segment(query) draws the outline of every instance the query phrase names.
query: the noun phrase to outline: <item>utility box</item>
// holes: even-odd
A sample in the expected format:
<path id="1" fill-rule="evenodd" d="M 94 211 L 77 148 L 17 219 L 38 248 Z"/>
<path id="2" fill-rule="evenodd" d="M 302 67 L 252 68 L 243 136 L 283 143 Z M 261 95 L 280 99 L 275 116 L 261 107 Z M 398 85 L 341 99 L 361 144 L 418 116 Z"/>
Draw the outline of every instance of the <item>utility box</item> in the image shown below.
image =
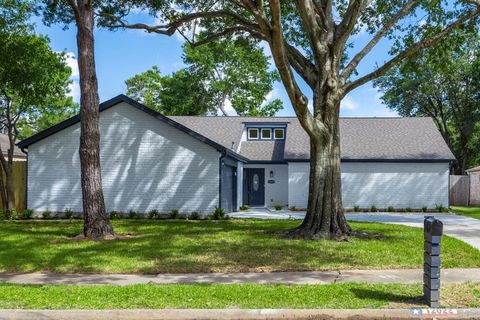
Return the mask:
<path id="1" fill-rule="evenodd" d="M 441 238 L 443 234 L 443 223 L 432 216 L 426 216 L 424 220 L 424 268 L 423 285 L 424 301 L 431 307 L 438 308 L 440 305 L 440 263 L 441 265 L 440 250 Z"/>

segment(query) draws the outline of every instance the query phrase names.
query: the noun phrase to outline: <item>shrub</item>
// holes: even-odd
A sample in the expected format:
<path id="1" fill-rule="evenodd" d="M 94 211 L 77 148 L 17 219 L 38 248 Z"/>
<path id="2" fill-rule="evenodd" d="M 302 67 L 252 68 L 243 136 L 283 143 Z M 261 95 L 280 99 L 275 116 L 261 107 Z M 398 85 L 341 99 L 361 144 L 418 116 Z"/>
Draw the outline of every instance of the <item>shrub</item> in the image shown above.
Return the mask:
<path id="1" fill-rule="evenodd" d="M 158 210 L 154 209 L 152 210 L 150 210 L 147 215 L 148 219 L 158 219 L 160 216 L 160 214 Z"/>
<path id="2" fill-rule="evenodd" d="M 138 212 L 134 210 L 129 210 L 129 214 L 128 215 L 129 219 L 139 219 L 140 217 L 140 216 Z"/>
<path id="3" fill-rule="evenodd" d="M 277 210 L 278 211 L 283 209 L 283 206 L 281 205 L 276 205 L 274 206 L 275 210 Z"/>
<path id="4" fill-rule="evenodd" d="M 445 207 L 444 206 L 440 204 L 441 205 L 436 205 L 435 209 L 437 210 L 435 211 L 442 213 L 440 212 L 445 212 L 447 211 Z"/>
<path id="5" fill-rule="evenodd" d="M 71 208 L 66 208 L 64 214 L 65 212 L 65 218 L 70 219 L 72 219 L 73 215 L 73 212 Z"/>
<path id="6" fill-rule="evenodd" d="M 213 214 L 213 219 L 216 220 L 220 220 L 224 218 L 225 217 L 225 213 L 224 209 L 217 207 L 216 207 Z"/>
<path id="7" fill-rule="evenodd" d="M 408 213 L 411 213 L 412 211 L 412 209 L 408 207 L 404 210 Z"/>
<path id="8" fill-rule="evenodd" d="M 179 210 L 177 209 L 173 209 L 170 214 L 170 219 L 179 219 L 180 217 Z"/>
<path id="9" fill-rule="evenodd" d="M 31 209 L 25 209 L 22 213 L 22 219 L 31 219 L 33 215 L 33 210 Z"/>
<path id="10" fill-rule="evenodd" d="M 428 211 L 428 207 L 426 206 L 424 206 L 421 208 L 422 212 L 426 213 Z"/>
<path id="11" fill-rule="evenodd" d="M 296 207 L 295 206 L 291 206 L 293 207 L 290 207 L 290 211 L 297 211 Z"/>
<path id="12" fill-rule="evenodd" d="M 42 218 L 45 219 L 50 219 L 51 217 L 51 211 L 47 209 L 48 210 L 43 211 L 42 214 Z"/>
<path id="13" fill-rule="evenodd" d="M 193 211 L 190 216 L 190 219 L 193 220 L 198 220 L 200 217 L 198 212 L 197 211 Z"/>
<path id="14" fill-rule="evenodd" d="M 111 220 L 114 220 L 120 218 L 120 216 L 118 212 L 114 210 L 112 211 L 111 211 L 109 215 Z"/>
<path id="15" fill-rule="evenodd" d="M 249 210 L 249 206 L 247 205 L 241 205 L 240 208 L 241 211 L 244 211 Z"/>
<path id="16" fill-rule="evenodd" d="M 19 218 L 19 214 L 17 213 L 16 209 L 8 209 L 3 212 L 3 218 L 6 220 L 14 220 Z"/>
<path id="17" fill-rule="evenodd" d="M 390 212 L 395 212 L 395 210 L 393 206 L 388 206 L 387 211 Z"/>
<path id="18" fill-rule="evenodd" d="M 374 205 L 373 204 L 370 208 L 370 211 L 373 212 L 377 212 L 378 210 L 376 206 Z"/>
<path id="19" fill-rule="evenodd" d="M 353 211 L 356 212 L 360 212 L 360 206 L 356 205 L 353 206 Z"/>

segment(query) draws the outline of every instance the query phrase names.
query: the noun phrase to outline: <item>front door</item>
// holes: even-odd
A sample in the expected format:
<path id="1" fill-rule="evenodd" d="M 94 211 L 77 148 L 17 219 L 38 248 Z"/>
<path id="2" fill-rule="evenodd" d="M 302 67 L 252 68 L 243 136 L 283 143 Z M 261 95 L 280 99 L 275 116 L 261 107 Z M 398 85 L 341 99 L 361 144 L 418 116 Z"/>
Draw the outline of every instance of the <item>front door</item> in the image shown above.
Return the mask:
<path id="1" fill-rule="evenodd" d="M 265 202 L 265 172 L 263 168 L 249 168 L 245 170 L 245 174 L 246 182 L 245 180 L 246 187 L 246 191 L 247 195 L 246 200 L 247 204 L 251 206 L 264 206 Z"/>

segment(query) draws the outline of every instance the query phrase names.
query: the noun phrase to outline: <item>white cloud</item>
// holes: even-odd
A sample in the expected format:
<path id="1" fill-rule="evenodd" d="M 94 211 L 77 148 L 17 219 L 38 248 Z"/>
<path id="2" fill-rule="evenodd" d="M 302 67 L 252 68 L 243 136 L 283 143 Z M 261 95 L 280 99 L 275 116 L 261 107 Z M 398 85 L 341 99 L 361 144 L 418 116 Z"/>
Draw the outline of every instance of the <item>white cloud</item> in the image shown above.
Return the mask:
<path id="1" fill-rule="evenodd" d="M 75 102 L 79 102 L 80 100 L 80 88 L 78 80 L 71 80 L 73 81 L 69 84 L 69 88 L 70 90 L 69 95 L 72 97 Z"/>
<path id="2" fill-rule="evenodd" d="M 79 102 L 80 100 L 79 74 L 78 61 L 75 57 L 74 53 L 70 52 L 66 52 L 66 62 L 69 67 L 70 67 L 72 71 L 70 79 L 72 81 L 69 85 L 70 92 L 69 93 L 75 102 Z"/>
<path id="3" fill-rule="evenodd" d="M 71 77 L 74 78 L 78 78 L 79 76 L 78 62 L 76 58 L 75 57 L 74 53 L 70 52 L 66 52 L 66 61 L 67 65 L 71 68 L 72 72 Z"/>
<path id="4" fill-rule="evenodd" d="M 340 108 L 346 110 L 354 110 L 358 109 L 359 105 L 358 103 L 349 96 L 345 96 L 341 102 Z"/>

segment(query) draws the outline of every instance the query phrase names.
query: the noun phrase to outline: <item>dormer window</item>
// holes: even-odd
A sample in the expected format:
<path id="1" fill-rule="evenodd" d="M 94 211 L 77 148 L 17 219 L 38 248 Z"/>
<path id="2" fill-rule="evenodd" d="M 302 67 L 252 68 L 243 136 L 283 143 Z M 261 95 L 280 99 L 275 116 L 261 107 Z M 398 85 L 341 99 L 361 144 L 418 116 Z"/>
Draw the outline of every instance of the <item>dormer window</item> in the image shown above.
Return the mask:
<path id="1" fill-rule="evenodd" d="M 274 133 L 274 139 L 277 140 L 281 140 L 285 139 L 285 129 L 283 128 L 275 128 L 273 129 Z"/>
<path id="2" fill-rule="evenodd" d="M 248 139 L 251 140 L 258 140 L 259 138 L 259 129 L 257 128 L 248 128 Z"/>
<path id="3" fill-rule="evenodd" d="M 264 140 L 270 140 L 271 138 L 271 129 L 269 128 L 262 128 L 261 131 L 261 139 Z"/>

